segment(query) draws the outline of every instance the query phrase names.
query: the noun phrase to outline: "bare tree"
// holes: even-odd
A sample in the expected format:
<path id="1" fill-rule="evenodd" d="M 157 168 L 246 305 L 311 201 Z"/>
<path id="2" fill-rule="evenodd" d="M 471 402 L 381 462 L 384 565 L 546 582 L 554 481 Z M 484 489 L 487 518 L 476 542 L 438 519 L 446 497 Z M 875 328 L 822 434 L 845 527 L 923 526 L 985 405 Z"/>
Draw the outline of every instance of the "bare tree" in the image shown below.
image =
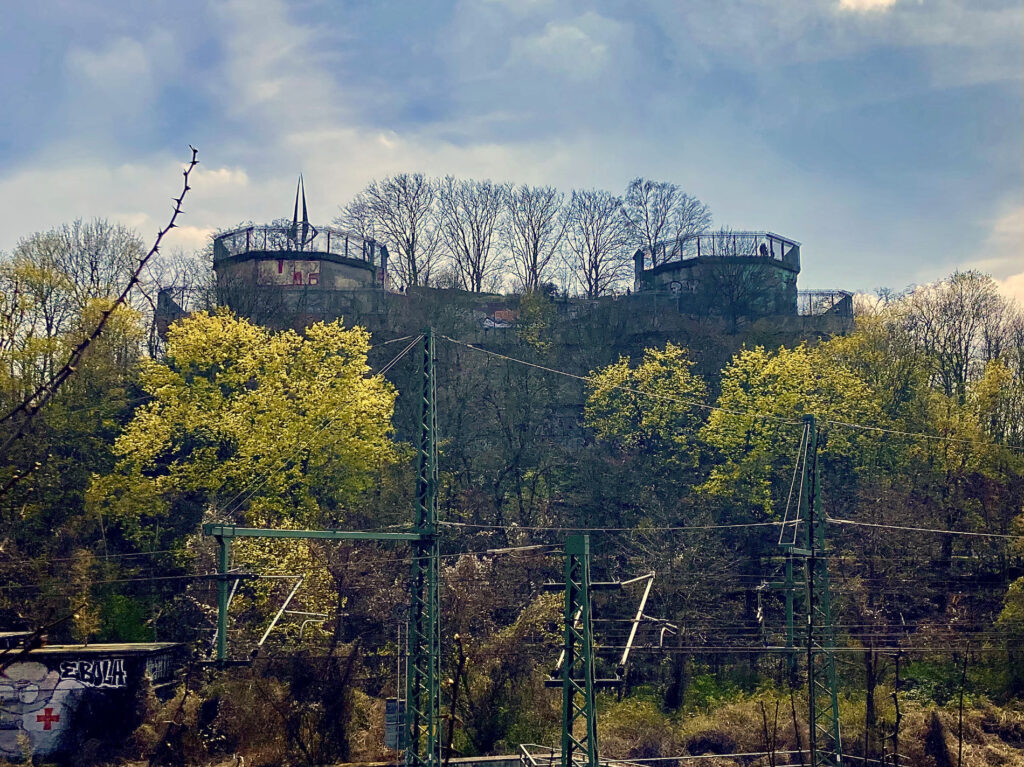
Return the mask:
<path id="1" fill-rule="evenodd" d="M 376 239 L 377 233 L 375 219 L 370 201 L 365 192 L 359 192 L 351 201 L 341 208 L 341 212 L 334 220 L 334 224 L 365 239 Z"/>
<path id="2" fill-rule="evenodd" d="M 424 285 L 429 284 L 431 269 L 435 266 L 440 248 L 440 230 L 437 219 L 437 184 L 421 174 L 407 174 L 403 173 L 372 182 L 345 207 L 339 221 L 361 235 L 373 233 L 377 239 L 388 245 L 393 257 L 389 261 L 389 269 L 399 284 L 406 286 Z"/>
<path id="3" fill-rule="evenodd" d="M 731 333 L 738 332 L 740 318 L 786 314 L 788 297 L 795 288 L 786 281 L 787 275 L 763 262 L 758 256 L 758 241 L 756 237 L 723 228 L 708 238 L 708 254 L 716 257 L 701 272 L 701 293 L 707 313 L 719 313 L 729 321 Z"/>
<path id="4" fill-rule="evenodd" d="M 917 288 L 906 298 L 907 310 L 905 320 L 907 328 L 930 363 L 933 383 L 947 395 L 962 402 L 966 400 L 969 384 L 981 376 L 988 361 L 1000 357 L 1006 344 L 1005 339 L 1012 327 L 1011 317 L 1014 307 L 1007 307 L 992 278 L 977 271 L 954 272 L 947 280 Z"/>
<path id="5" fill-rule="evenodd" d="M 156 357 L 162 349 L 162 336 L 170 323 L 195 310 L 215 308 L 217 301 L 217 288 L 211 258 L 206 257 L 205 250 L 187 252 L 181 249 L 176 249 L 168 254 L 161 253 L 150 261 L 139 284 L 139 290 L 145 302 L 145 315 L 149 327 L 147 344 L 150 357 Z"/>
<path id="6" fill-rule="evenodd" d="M 473 292 L 480 292 L 493 281 L 495 274 L 502 266 L 493 246 L 509 188 L 489 181 L 460 180 L 448 175 L 440 184 L 439 199 L 439 217 L 443 241 L 452 259 L 457 276 L 462 286 Z"/>
<path id="7" fill-rule="evenodd" d="M 84 313 L 92 301 L 115 297 L 124 283 L 128 281 L 143 252 L 142 240 L 133 231 L 121 225 L 96 219 L 87 223 L 81 220 L 23 238 L 17 244 L 11 256 L 0 264 L 0 291 L 13 300 L 5 301 L 0 348 L 11 349 L 20 348 L 24 353 L 22 360 L 34 359 L 34 371 L 22 370 L 22 379 L 38 383 L 53 372 L 61 348 L 53 343 L 57 337 L 78 329 Z M 144 312 L 146 305 L 134 296 L 133 307 Z"/>
<path id="8" fill-rule="evenodd" d="M 0 448 L 1 455 L 25 435 L 32 426 L 36 414 L 53 398 L 60 387 L 73 376 L 83 357 L 93 343 L 100 337 L 114 312 L 125 305 L 148 262 L 159 250 L 164 236 L 173 228 L 182 212 L 182 204 L 189 190 L 189 178 L 198 162 L 196 149 L 190 146 L 191 158 L 183 172 L 183 184 L 181 194 L 174 200 L 174 207 L 167 225 L 159 230 L 150 249 L 139 257 L 126 282 L 100 313 L 97 321 L 71 349 L 63 366 L 42 382 L 16 406 L 0 417 L 0 424 L 12 423 L 9 432 Z M 19 475 L 15 474 L 0 491 L 0 496 L 10 489 L 18 480 Z"/>
<path id="9" fill-rule="evenodd" d="M 565 219 L 563 213 L 564 194 L 551 187 L 532 187 L 522 185 L 509 189 L 505 199 L 507 215 L 505 234 L 518 287 L 527 293 L 536 291 L 541 285 L 548 267 L 561 245 L 565 230 Z"/>
<path id="10" fill-rule="evenodd" d="M 719 313 L 728 320 L 731 334 L 738 333 L 740 318 L 784 313 L 783 307 L 777 306 L 777 299 L 781 289 L 778 283 L 778 271 L 754 259 L 738 258 L 722 258 L 704 273 L 702 291 L 707 311 Z"/>
<path id="11" fill-rule="evenodd" d="M 595 298 L 607 292 L 629 273 L 629 228 L 622 213 L 623 199 L 601 190 L 573 190 L 566 214 L 566 226 L 567 264 L 573 277 L 580 285 L 587 298 Z"/>
<path id="12" fill-rule="evenodd" d="M 48 337 L 66 330 L 65 321 L 78 315 L 92 300 L 114 297 L 130 277 L 143 253 L 143 243 L 137 234 L 129 228 L 100 219 L 85 222 L 80 219 L 45 232 L 39 232 L 20 240 L 13 251 L 11 263 L 24 266 L 24 272 L 35 274 L 35 297 L 43 313 Z"/>
<path id="13" fill-rule="evenodd" d="M 142 240 L 133 230 L 119 224 L 113 224 L 101 219 L 85 222 L 79 219 L 70 224 L 66 224 L 50 233 L 56 236 L 58 248 L 53 252 L 54 264 L 59 271 L 68 278 L 72 298 L 79 309 L 84 308 L 92 299 L 112 297 L 117 294 L 122 286 L 131 276 L 145 250 Z"/>
<path id="14" fill-rule="evenodd" d="M 632 180 L 627 187 L 623 215 L 631 231 L 633 247 L 645 250 L 651 257 L 654 266 L 679 257 L 685 253 L 696 234 L 710 227 L 712 219 L 709 207 L 697 198 L 685 193 L 675 183 L 653 181 L 639 177 Z"/>

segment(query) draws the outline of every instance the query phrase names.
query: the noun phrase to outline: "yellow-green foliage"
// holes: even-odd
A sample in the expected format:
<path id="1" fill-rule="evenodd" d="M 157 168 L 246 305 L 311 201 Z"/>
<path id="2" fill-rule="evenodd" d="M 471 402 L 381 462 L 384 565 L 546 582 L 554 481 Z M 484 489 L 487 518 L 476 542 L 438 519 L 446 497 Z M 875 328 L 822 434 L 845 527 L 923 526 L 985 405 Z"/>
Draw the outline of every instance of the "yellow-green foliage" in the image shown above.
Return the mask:
<path id="1" fill-rule="evenodd" d="M 814 414 L 819 420 L 820 446 L 824 455 L 830 458 L 854 458 L 863 448 L 863 440 L 857 432 L 840 428 L 829 428 L 828 420 L 857 423 L 880 424 L 883 419 L 873 392 L 859 377 L 834 359 L 827 348 L 801 345 L 792 349 L 783 348 L 770 352 L 761 347 L 740 351 L 724 371 L 717 410 L 711 413 L 702 435 L 708 445 L 718 450 L 721 457 L 702 489 L 714 495 L 739 495 L 771 516 L 773 506 L 772 477 L 782 476 L 775 464 L 783 454 L 791 461 L 796 452 L 800 430 L 799 419 L 804 414 Z"/>
<path id="2" fill-rule="evenodd" d="M 185 508 L 211 519 L 276 528 L 318 528 L 338 526 L 383 469 L 397 459 L 391 423 L 396 390 L 382 377 L 368 375 L 369 334 L 360 328 L 347 329 L 339 322 L 313 324 L 302 336 L 292 331 L 274 332 L 222 311 L 212 314 L 200 312 L 170 327 L 165 360 L 143 362 L 140 385 L 153 399 L 139 409 L 113 447 L 119 460 L 111 475 L 95 478 L 87 498 L 92 510 L 112 517 L 141 538 L 162 526 L 183 524 L 172 512 Z M 235 545 L 236 557 L 263 572 L 301 573 L 309 576 L 304 594 L 326 585 L 326 573 L 305 544 L 248 539 Z"/>
<path id="3" fill-rule="evenodd" d="M 701 407 L 706 396 L 705 382 L 692 371 L 693 364 L 683 347 L 668 343 L 664 349 L 647 349 L 640 364 L 631 368 L 629 358 L 623 356 L 616 362 L 591 374 L 587 381 L 588 397 L 585 408 L 585 422 L 600 438 L 616 442 L 627 450 L 656 450 L 662 458 L 693 463 L 696 457 L 692 450 L 694 435 L 700 424 Z"/>
<path id="4" fill-rule="evenodd" d="M 225 313 L 199 313 L 172 326 L 168 335 L 166 362 L 148 361 L 142 365 L 141 386 L 154 400 L 141 407 L 114 446 L 120 459 L 113 479 L 104 483 L 112 490 L 124 479 L 156 511 L 172 494 L 199 491 L 208 498 L 215 515 L 264 525 L 321 524 L 326 516 L 340 515 L 346 502 L 367 487 L 376 470 L 396 459 L 390 435 L 395 391 L 383 378 L 369 376 L 366 361 L 370 335 L 361 329 L 346 329 L 338 322 L 315 324 L 302 336 L 292 331 L 276 333 Z M 137 515 L 144 509 L 135 498 L 114 505 L 120 514 Z M 314 495 L 312 477 L 323 480 L 321 494 Z M 234 498 L 247 490 L 257 490 L 250 498 Z"/>
<path id="5" fill-rule="evenodd" d="M 524 293 L 520 300 L 517 328 L 517 336 L 525 343 L 541 353 L 549 351 L 552 345 L 550 337 L 550 332 L 556 317 L 555 307 L 548 297 L 536 291 Z"/>
<path id="6" fill-rule="evenodd" d="M 599 701 L 600 758 L 636 759 L 685 754 L 728 752 L 749 753 L 769 750 L 773 741 L 776 752 L 794 751 L 797 747 L 790 698 L 784 691 L 767 688 L 754 693 L 740 695 L 706 712 L 665 714 L 652 701 L 636 698 L 615 701 L 605 695 Z M 983 767 L 1021 764 L 1020 744 L 1024 735 L 1024 712 L 1015 707 L 998 707 L 986 702 L 965 709 L 963 729 L 963 767 Z M 958 755 L 958 714 L 954 702 L 944 708 L 905 699 L 901 701 L 900 753 L 905 764 L 926 765 L 934 763 L 926 751 L 926 738 L 933 715 L 939 717 L 939 731 L 954 762 Z M 864 737 L 864 697 L 843 697 L 840 702 L 843 747 L 847 754 L 862 754 Z M 872 739 L 872 752 L 877 756 L 883 747 L 891 754 L 894 712 L 890 688 L 879 688 L 876 700 L 881 727 Z M 801 690 L 794 699 L 801 748 L 807 749 L 806 701 Z M 735 764 L 734 760 L 708 758 L 701 763 L 722 767 Z M 776 761 L 781 764 L 798 762 L 795 754 L 790 762 L 781 752 Z"/>
<path id="7" fill-rule="evenodd" d="M 599 713 L 599 744 L 602 758 L 652 758 L 665 755 L 685 753 L 679 727 L 650 700 L 635 698 L 627 698 L 616 702 L 603 701 Z"/>

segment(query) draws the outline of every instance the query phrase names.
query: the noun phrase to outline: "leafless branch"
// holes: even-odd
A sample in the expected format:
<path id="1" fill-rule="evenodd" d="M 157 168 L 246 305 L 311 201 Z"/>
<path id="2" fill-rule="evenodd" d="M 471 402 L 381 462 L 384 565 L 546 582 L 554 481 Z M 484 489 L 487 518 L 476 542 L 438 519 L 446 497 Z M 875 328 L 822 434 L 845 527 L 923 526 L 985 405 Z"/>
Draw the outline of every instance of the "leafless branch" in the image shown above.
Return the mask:
<path id="1" fill-rule="evenodd" d="M 565 218 L 563 214 L 564 194 L 551 187 L 531 187 L 522 185 L 509 191 L 506 197 L 507 218 L 505 235 L 519 287 L 525 292 L 531 292 L 540 288 L 550 263 L 561 245 L 565 230 Z"/>
<path id="2" fill-rule="evenodd" d="M 493 258 L 495 237 L 508 190 L 507 186 L 488 181 L 460 180 L 448 175 L 441 183 L 438 197 L 440 226 L 445 245 L 450 255 L 461 286 L 473 292 L 480 292 L 489 286 L 496 272 L 501 266 L 501 260 Z"/>
<path id="3" fill-rule="evenodd" d="M 19 404 L 0 419 L 0 423 L 6 423 L 24 416 L 0 447 L 0 453 L 7 453 L 10 447 L 29 431 L 36 415 L 53 397 L 62 384 L 74 374 L 88 348 L 99 338 L 113 313 L 120 307 L 124 305 L 150 259 L 158 252 L 164 236 L 176 226 L 176 220 L 182 212 L 182 204 L 190 188 L 189 183 L 190 174 L 198 163 L 196 148 L 189 146 L 192 154 L 189 164 L 183 171 L 183 186 L 180 195 L 174 199 L 174 208 L 168 224 L 159 231 L 150 250 L 139 259 L 122 291 L 102 313 L 94 329 L 73 347 L 64 365 Z M 17 481 L 13 477 L 9 483 Z"/>
<path id="4" fill-rule="evenodd" d="M 622 213 L 622 199 L 604 191 L 596 190 L 574 190 L 566 213 L 566 262 L 575 281 L 579 283 L 586 297 L 595 298 L 606 293 L 627 275 L 629 262 L 628 255 L 629 230 Z"/>
<path id="5" fill-rule="evenodd" d="M 623 215 L 631 230 L 633 245 L 650 254 L 653 267 L 681 255 L 696 234 L 707 229 L 711 223 L 711 214 L 708 206 L 697 198 L 683 192 L 679 186 L 670 182 L 660 182 L 642 178 L 634 178 L 627 186 Z"/>

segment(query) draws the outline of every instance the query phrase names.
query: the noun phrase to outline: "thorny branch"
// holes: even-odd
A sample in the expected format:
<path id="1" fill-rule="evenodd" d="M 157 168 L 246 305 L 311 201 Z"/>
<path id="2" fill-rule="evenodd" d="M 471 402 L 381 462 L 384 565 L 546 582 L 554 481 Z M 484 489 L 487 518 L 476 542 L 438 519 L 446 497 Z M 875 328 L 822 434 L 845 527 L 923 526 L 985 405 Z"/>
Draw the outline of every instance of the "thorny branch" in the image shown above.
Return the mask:
<path id="1" fill-rule="evenodd" d="M 17 406 L 0 418 L 0 425 L 12 421 L 21 415 L 25 416 L 0 446 L 0 454 L 4 454 L 31 429 L 35 416 L 53 397 L 61 385 L 75 373 L 80 362 L 89 347 L 99 338 L 112 314 L 125 303 L 130 293 L 139 282 L 142 273 L 150 259 L 157 254 L 164 236 L 175 227 L 177 219 L 182 213 L 183 202 L 190 189 L 189 183 L 190 175 L 199 162 L 197 158 L 198 150 L 190 145 L 192 156 L 183 173 L 183 184 L 181 194 L 174 200 L 174 207 L 168 223 L 163 229 L 159 230 L 152 246 L 146 254 L 140 258 L 128 282 L 112 304 L 103 311 L 94 329 L 73 347 L 65 364 L 47 381 L 43 383 Z M 0 495 L 6 493 L 21 477 L 16 471 L 0 491 Z"/>

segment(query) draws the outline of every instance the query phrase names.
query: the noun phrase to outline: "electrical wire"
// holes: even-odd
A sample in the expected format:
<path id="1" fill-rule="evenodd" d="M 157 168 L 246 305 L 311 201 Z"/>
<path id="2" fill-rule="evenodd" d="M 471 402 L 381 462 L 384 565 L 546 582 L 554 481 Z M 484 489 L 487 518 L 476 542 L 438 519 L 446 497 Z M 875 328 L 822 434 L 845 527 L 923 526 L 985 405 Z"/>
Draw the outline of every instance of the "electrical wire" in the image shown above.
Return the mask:
<path id="1" fill-rule="evenodd" d="M 103 560 L 112 559 L 132 558 L 158 555 L 172 553 L 186 553 L 185 549 L 166 549 L 160 550 L 141 552 L 106 554 L 101 554 L 93 552 L 87 552 L 95 558 Z M 79 557 L 61 557 L 57 558 L 51 557 L 46 557 L 46 563 L 59 562 L 76 561 Z"/>
<path id="2" fill-rule="evenodd" d="M 514 555 L 520 551 L 534 555 L 550 555 L 561 551 L 541 552 L 536 546 L 518 547 L 508 550 L 492 549 L 463 551 L 438 555 L 443 560 L 456 559 L 467 556 L 492 556 L 496 554 L 503 554 L 507 551 Z M 217 577 L 217 573 L 212 574 L 161 576 L 141 575 L 137 577 L 112 580 L 92 581 L 86 586 L 133 583 L 145 583 L 155 580 L 167 580 L 202 579 Z M 431 559 L 431 555 L 422 555 L 362 560 L 351 564 L 361 566 L 410 564 L 414 561 Z M 42 583 L 0 584 L 0 593 L 4 590 L 43 588 L 53 582 Z M 261 574 L 247 574 L 257 579 L 264 577 L 275 577 L 282 574 L 274 573 Z M 78 588 L 61 591 L 51 591 L 48 593 L 61 594 L 78 593 Z M 561 549 L 561 544 L 542 545 L 542 548 Z M 164 570 L 153 570 L 154 574 Z M 484 578 L 478 582 L 487 582 Z M 367 588 L 379 588 L 377 585 Z M 300 543 L 298 539 L 292 543 Z"/>
<path id="3" fill-rule="evenodd" d="M 763 527 L 777 527 L 784 523 L 779 521 L 680 526 L 607 527 L 595 527 L 513 526 L 483 524 L 443 521 L 439 521 L 438 525 L 444 526 L 475 529 L 489 529 L 502 530 L 506 532 L 527 531 L 602 533 L 639 532 L 669 532 L 698 531 Z"/>
<path id="4" fill-rule="evenodd" d="M 789 419 L 760 413 L 735 411 L 699 401 L 655 393 L 615 384 L 612 388 L 645 397 L 682 404 L 710 411 L 716 411 L 752 419 L 770 420 L 790 425 L 802 425 L 802 421 Z M 514 363 L 588 383 L 593 381 L 593 376 L 584 376 L 530 362 L 492 351 L 439 333 L 439 337 L 451 343 L 461 346 Z"/>
<path id="5" fill-rule="evenodd" d="M 225 509 L 222 513 L 227 519 L 235 512 L 271 479 L 284 469 L 291 460 L 302 451 L 308 448 L 318 436 L 324 433 L 337 419 L 337 415 L 326 420 L 324 424 L 313 432 L 305 441 L 284 457 L 277 460 L 281 464 L 273 469 L 261 481 L 255 481 L 244 487 L 230 500 L 224 504 Z M 387 372 L 418 343 L 422 336 L 414 336 L 409 344 L 390 361 L 372 375 L 383 375 Z"/>
<path id="6" fill-rule="evenodd" d="M 820 419 L 822 423 L 851 429 L 938 441 L 957 442 L 967 444 L 1002 447 L 1011 450 L 1024 451 L 1024 445 L 1005 444 L 999 445 L 991 441 L 904 431 L 890 428 L 843 421 L 835 419 Z M 617 389 L 642 396 L 674 402 L 704 409 L 755 420 L 769 420 L 792 425 L 801 425 L 803 421 L 758 413 L 732 410 L 694 400 L 690 400 L 657 394 L 623 386 L 612 386 Z M 580 375 L 523 360 L 440 334 L 439 337 L 451 343 L 514 363 L 588 383 L 592 381 L 592 377 Z"/>
<path id="7" fill-rule="evenodd" d="M 951 535 L 957 535 L 973 537 L 1019 540 L 1024 539 L 1024 535 L 1005 534 L 950 530 L 943 529 L 893 525 L 863 522 L 852 520 L 826 517 L 827 522 L 843 525 L 848 525 L 904 531 Z"/>
<path id="8" fill-rule="evenodd" d="M 951 436 L 936 435 L 917 432 L 910 432 L 884 427 L 847 422 L 831 419 L 822 419 L 823 423 L 855 430 L 867 431 L 936 441 L 953 442 L 964 444 L 1000 447 L 1011 450 L 1024 451 L 1024 445 L 1006 444 L 998 444 L 991 440 L 982 440 Z"/>

